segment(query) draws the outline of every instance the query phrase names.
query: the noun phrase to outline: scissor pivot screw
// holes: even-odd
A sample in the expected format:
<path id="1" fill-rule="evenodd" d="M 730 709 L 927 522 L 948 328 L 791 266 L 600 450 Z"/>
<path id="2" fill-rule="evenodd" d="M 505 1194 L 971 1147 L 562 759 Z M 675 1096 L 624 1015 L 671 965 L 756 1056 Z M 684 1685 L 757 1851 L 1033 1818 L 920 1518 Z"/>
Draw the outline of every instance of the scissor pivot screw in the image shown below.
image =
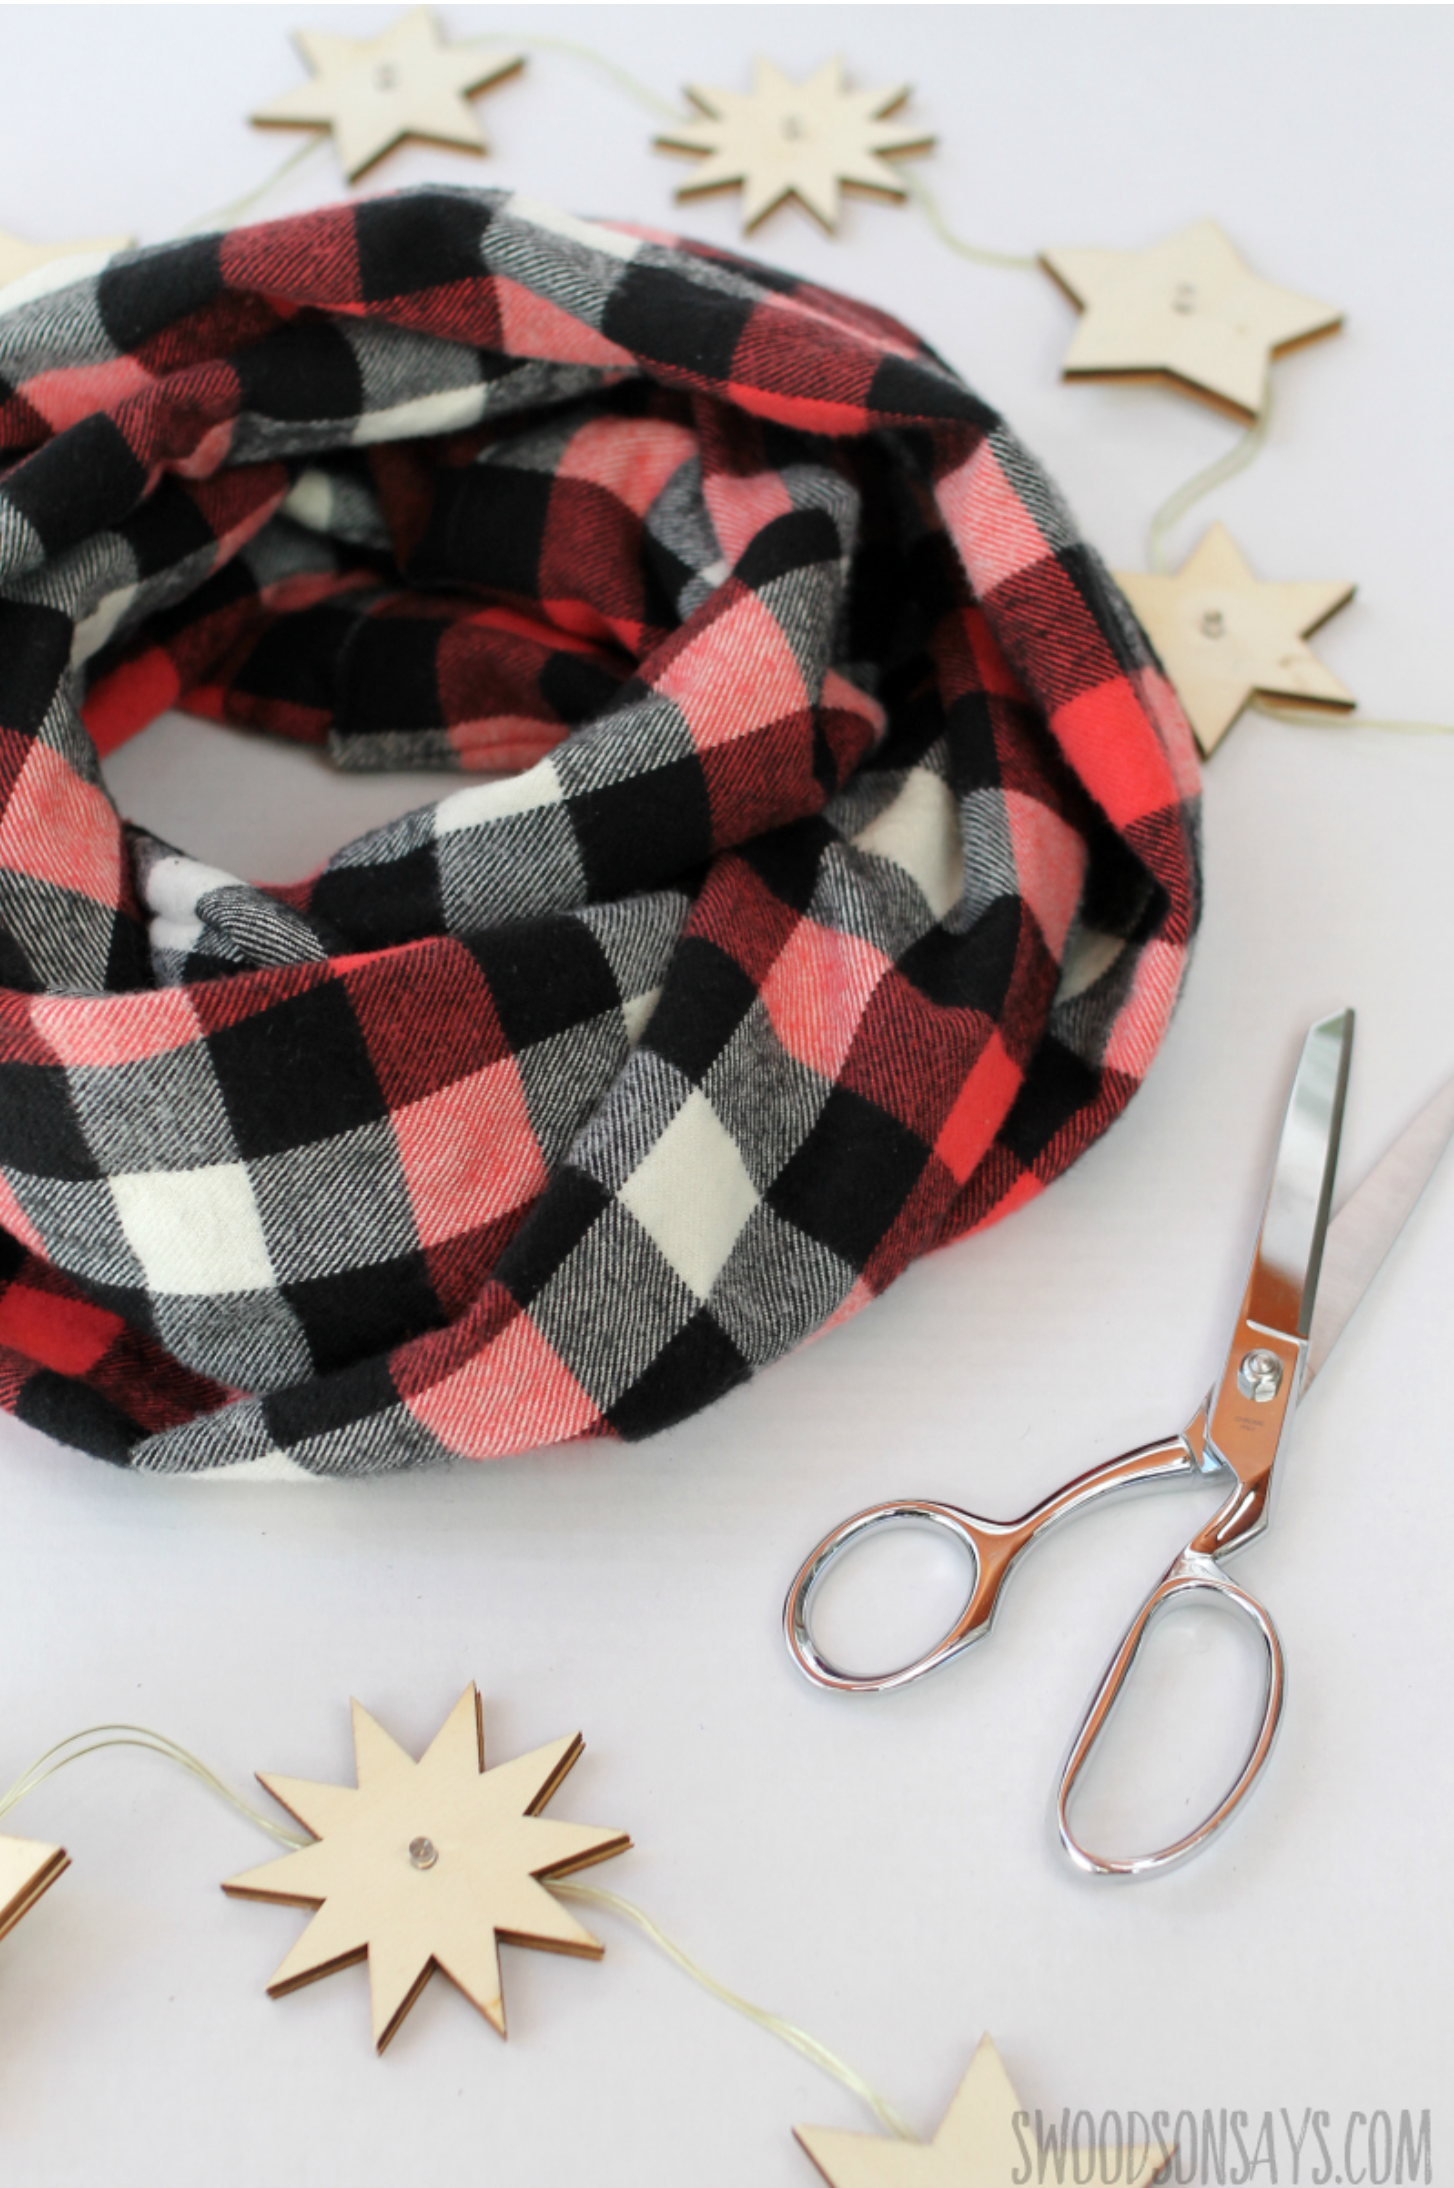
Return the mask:
<path id="1" fill-rule="evenodd" d="M 1283 1377 L 1283 1363 L 1276 1353 L 1264 1349 L 1247 1352 L 1240 1363 L 1237 1380 L 1239 1390 L 1256 1403 L 1268 1403 L 1276 1396 Z"/>

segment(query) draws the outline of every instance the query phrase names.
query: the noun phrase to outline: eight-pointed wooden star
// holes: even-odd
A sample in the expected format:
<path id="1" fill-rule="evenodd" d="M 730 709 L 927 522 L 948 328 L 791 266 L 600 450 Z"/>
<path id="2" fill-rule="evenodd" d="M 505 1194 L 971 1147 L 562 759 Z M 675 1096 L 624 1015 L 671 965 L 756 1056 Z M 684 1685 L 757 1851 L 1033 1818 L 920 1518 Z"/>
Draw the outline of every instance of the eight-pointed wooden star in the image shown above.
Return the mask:
<path id="1" fill-rule="evenodd" d="M 465 97 L 523 68 L 522 55 L 477 42 L 452 45 L 444 41 L 429 9 L 417 6 L 374 38 L 359 40 L 319 31 L 299 31 L 294 38 L 313 73 L 309 81 L 284 93 L 250 118 L 258 126 L 331 128 L 343 172 L 350 183 L 408 136 L 481 153 L 489 147 Z"/>
<path id="2" fill-rule="evenodd" d="M 20 1920 L 69 1865 L 69 1858 L 62 1848 L 20 1838 L 0 1836 L 0 1938 L 4 1937 Z"/>
<path id="3" fill-rule="evenodd" d="M 984 2036 L 932 2142 L 926 2146 L 858 2132 L 798 2127 L 793 2132 L 831 2188 L 1006 2188 L 1006 2183 L 1026 2178 L 1026 2158 L 1033 2145 L 1027 2119 L 990 2037 Z M 1172 2153 L 1160 2146 L 1099 2153 L 1104 2167 L 1099 2177 L 1121 2182 L 1124 2188 L 1145 2188 Z"/>
<path id="4" fill-rule="evenodd" d="M 1254 694 L 1338 712 L 1349 711 L 1357 702 L 1341 683 L 1301 641 L 1352 597 L 1355 587 L 1349 582 L 1264 582 L 1256 580 L 1226 529 L 1218 522 L 1206 534 L 1177 574 L 1115 573 L 1118 581 L 1166 668 L 1204 754 L 1210 754 Z"/>
<path id="5" fill-rule="evenodd" d="M 81 255 L 101 257 L 129 247 L 134 240 L 131 236 L 115 234 L 48 244 L 34 244 L 0 230 L 0 288 L 53 262 Z"/>
<path id="6" fill-rule="evenodd" d="M 1041 254 L 1045 269 L 1083 310 L 1061 370 L 1066 378 L 1163 379 L 1247 421 L 1262 410 L 1270 359 L 1342 326 L 1342 314 L 1334 307 L 1281 288 L 1253 275 L 1215 221 L 1203 220 L 1145 250 L 1055 249 Z"/>
<path id="7" fill-rule="evenodd" d="M 536 1879 L 560 1876 L 623 1851 L 631 1842 L 622 1832 L 545 1819 L 539 1815 L 583 1749 L 577 1734 L 486 1771 L 478 1690 L 471 1684 L 417 1764 L 359 1705 L 352 1703 L 357 1789 L 260 1774 L 260 1782 L 315 1836 L 314 1843 L 225 1882 L 225 1892 L 319 1909 L 267 1987 L 274 1997 L 367 1956 L 375 2044 L 382 2051 L 437 1966 L 502 2034 L 506 2033 L 498 1941 L 599 1959 L 603 1948 Z"/>
<path id="8" fill-rule="evenodd" d="M 678 199 L 743 186 L 742 225 L 749 231 L 787 197 L 794 197 L 831 233 L 837 225 L 843 187 L 901 200 L 908 192 L 885 158 L 929 151 L 935 140 L 921 130 L 896 125 L 888 119 L 906 100 L 909 90 L 853 92 L 845 86 L 841 60 L 830 60 L 799 85 L 786 78 L 772 63 L 759 57 L 754 64 L 754 89 L 749 96 L 714 87 L 687 87 L 687 94 L 705 118 L 676 125 L 656 138 L 657 147 L 706 155 L 703 165 L 676 192 Z"/>

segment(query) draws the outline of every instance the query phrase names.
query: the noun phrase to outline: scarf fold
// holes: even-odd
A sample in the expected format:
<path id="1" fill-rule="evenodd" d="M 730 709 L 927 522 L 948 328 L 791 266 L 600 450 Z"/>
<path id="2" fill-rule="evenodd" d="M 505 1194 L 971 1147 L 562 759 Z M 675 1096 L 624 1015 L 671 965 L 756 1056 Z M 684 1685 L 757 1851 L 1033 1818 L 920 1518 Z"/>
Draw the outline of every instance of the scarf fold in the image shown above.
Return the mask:
<path id="1" fill-rule="evenodd" d="M 702 245 L 580 222 L 507 193 L 426 189 L 123 255 L 54 289 L 12 288 L 0 314 L 0 1403 L 58 1440 L 140 1469 L 353 1473 L 667 1426 L 873 1298 L 916 1256 L 1022 1205 L 1107 1127 L 1142 1080 L 1174 1004 L 1198 913 L 1197 774 L 1187 726 L 1125 605 L 1046 480 L 994 414 L 906 329 L 866 306 Z M 167 707 L 323 747 L 340 767 L 459 767 L 461 788 L 351 843 L 296 886 L 255 887 L 118 818 L 98 759 Z"/>

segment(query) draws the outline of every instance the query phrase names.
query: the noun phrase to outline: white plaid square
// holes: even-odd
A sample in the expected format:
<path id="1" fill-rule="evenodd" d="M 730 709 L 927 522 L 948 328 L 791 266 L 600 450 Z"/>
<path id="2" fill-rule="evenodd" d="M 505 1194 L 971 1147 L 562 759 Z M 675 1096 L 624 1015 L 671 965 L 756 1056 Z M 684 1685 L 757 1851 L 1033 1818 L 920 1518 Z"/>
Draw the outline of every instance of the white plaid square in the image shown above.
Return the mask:
<path id="1" fill-rule="evenodd" d="M 173 1172 L 151 1171 L 119 1174 L 109 1180 L 122 1228 L 143 1269 L 148 1288 L 155 1293 L 204 1296 L 264 1290 L 273 1287 L 274 1275 L 246 1165 L 239 1162 Z"/>
<path id="2" fill-rule="evenodd" d="M 945 780 L 926 768 L 918 767 L 907 770 L 897 796 L 855 838 L 857 848 L 893 862 L 918 885 L 935 920 L 941 920 L 956 905 L 964 885 L 964 858 L 958 803 Z"/>
<path id="3" fill-rule="evenodd" d="M 737 1147 L 704 1094 L 696 1088 L 620 1190 L 619 1196 L 685 1284 L 700 1298 L 705 1300 L 760 1199 Z"/>

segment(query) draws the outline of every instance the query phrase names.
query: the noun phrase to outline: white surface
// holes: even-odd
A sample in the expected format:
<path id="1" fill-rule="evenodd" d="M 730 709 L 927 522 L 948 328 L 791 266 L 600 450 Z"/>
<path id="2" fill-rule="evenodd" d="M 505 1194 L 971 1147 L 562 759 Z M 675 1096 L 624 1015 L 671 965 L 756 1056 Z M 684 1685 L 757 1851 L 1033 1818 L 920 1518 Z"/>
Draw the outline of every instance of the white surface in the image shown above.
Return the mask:
<path id="1" fill-rule="evenodd" d="M 990 1649 L 911 1693 L 862 1706 L 811 1692 L 789 1670 L 776 1627 L 784 1587 L 804 1550 L 845 1511 L 900 1490 L 1013 1511 L 1089 1460 L 1179 1424 L 1209 1376 L 1239 1280 L 1286 1080 L 1306 1021 L 1347 999 L 1361 1012 L 1343 1165 L 1351 1185 L 1453 1067 L 1454 743 L 1243 721 L 1206 775 L 1208 918 L 1165 1053 L 1125 1120 L 1035 1206 L 915 1270 L 872 1311 L 667 1438 L 372 1484 L 298 1489 L 135 1480 L 0 1424 L 0 1783 L 56 1737 L 102 1718 L 138 1718 L 193 1746 L 240 1785 L 252 1768 L 347 1778 L 349 1693 L 420 1745 L 473 1676 L 496 1759 L 581 1726 L 589 1749 L 556 1803 L 561 1814 L 630 1828 L 638 1849 L 604 1870 L 724 1978 L 836 2046 L 928 2132 L 988 2026 L 1028 2107 L 1263 2107 L 1431 2108 L 1441 2162 L 1451 2126 L 1448 1538 L 1454 1515 L 1448 1423 L 1454 1167 L 1440 1177 L 1308 1404 L 1273 1531 L 1236 1568 L 1279 1618 L 1292 1672 L 1287 1727 L 1263 1790 L 1214 1852 L 1155 1885 L 1104 1892 L 1076 1880 L 1050 1845 L 1047 1791 L 1091 1678 L 1142 1593 L 1209 1503 L 1204 1491 L 1103 1510 L 1059 1534 L 1016 1582 Z M 454 36 L 528 29 L 600 43 L 667 94 L 683 80 L 744 84 L 755 46 L 800 74 L 838 46 L 859 82 L 911 79 L 943 146 L 924 168 L 957 226 L 988 243 L 1136 245 L 1212 211 L 1267 276 L 1347 305 L 1347 333 L 1280 365 L 1271 450 L 1212 504 L 1267 576 L 1356 576 L 1360 598 L 1316 643 L 1373 713 L 1449 715 L 1450 15 L 1443 9 L 455 8 Z M 602 1917 L 602 1965 L 507 1951 L 508 2047 L 437 1980 L 381 2064 L 371 2055 L 360 1969 L 273 2004 L 262 1989 L 302 1918 L 221 1898 L 218 1878 L 265 1855 L 267 1842 L 162 1763 L 121 1753 L 80 1764 L 17 1810 L 13 1828 L 66 1842 L 74 1868 L 0 1949 L 0 2175 L 7 2184 L 538 2182 L 554 2188 L 808 2188 L 793 2121 L 872 2125 L 846 2092 L 685 1984 L 642 1940 Z M 0 13 L 0 223 L 41 238 L 128 224 L 154 239 L 262 177 L 285 147 L 239 118 L 295 78 L 291 24 L 371 32 L 389 10 L 300 6 Z M 789 210 L 749 248 L 897 310 L 935 341 L 1047 461 L 1110 560 L 1138 565 L 1155 502 L 1230 441 L 1225 423 L 1164 391 L 1059 386 L 1070 309 L 1046 280 L 957 264 L 910 211 L 858 203 L 833 244 Z M 438 785 L 332 781 L 313 757 L 171 720 L 146 733 L 111 769 L 120 800 L 200 857 L 277 878 Z M 735 240 L 731 200 L 673 211 L 647 117 L 569 58 L 545 55 L 482 104 L 491 162 L 406 151 L 377 178 L 504 181 L 566 204 Z M 339 194 L 322 153 L 266 209 Z M 1199 1682 L 1209 1662 L 1199 1633 L 1178 1652 Z M 931 1595 L 948 1576 L 901 1549 Z"/>

